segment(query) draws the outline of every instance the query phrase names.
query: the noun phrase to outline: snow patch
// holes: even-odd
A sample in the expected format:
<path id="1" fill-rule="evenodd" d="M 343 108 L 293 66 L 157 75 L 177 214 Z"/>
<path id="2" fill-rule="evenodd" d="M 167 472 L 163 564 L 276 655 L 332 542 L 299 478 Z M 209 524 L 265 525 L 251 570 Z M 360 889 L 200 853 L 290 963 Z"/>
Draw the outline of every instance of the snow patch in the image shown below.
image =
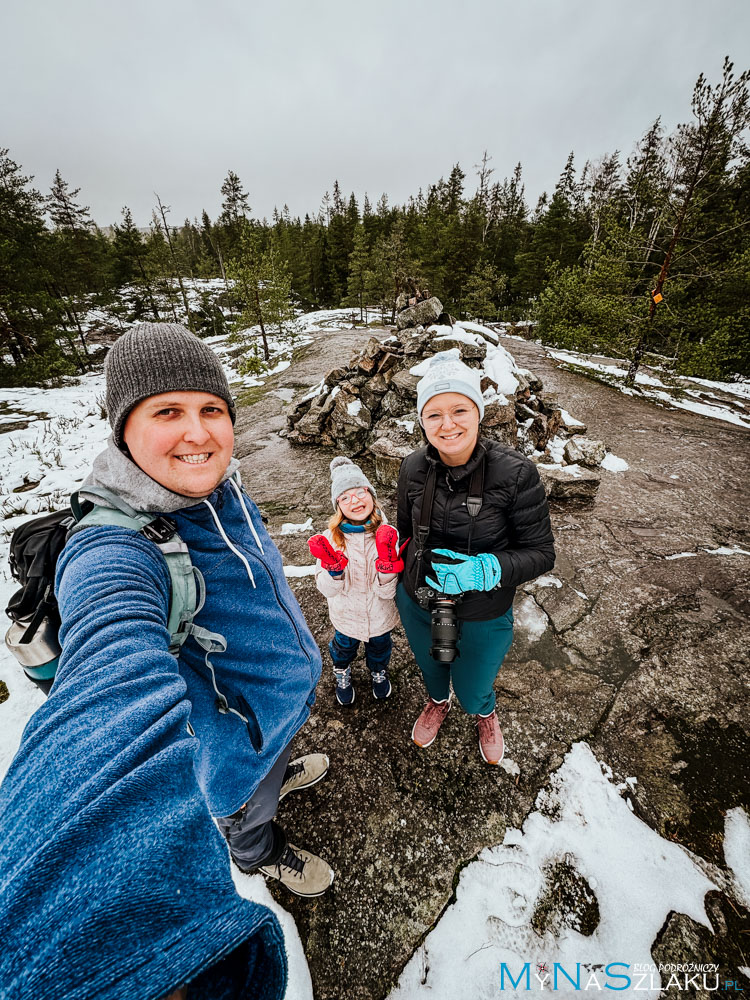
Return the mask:
<path id="1" fill-rule="evenodd" d="M 611 472 L 623 472 L 629 469 L 629 464 L 623 459 L 615 455 L 611 452 L 608 452 L 601 463 L 601 467 Z"/>
<path id="2" fill-rule="evenodd" d="M 313 520 L 311 516 L 303 523 L 292 523 L 290 522 L 282 523 L 280 532 L 281 536 L 305 533 L 313 529 Z"/>
<path id="3" fill-rule="evenodd" d="M 561 409 L 562 422 L 569 428 L 578 427 L 584 428 L 587 425 L 575 418 L 565 410 Z"/>
<path id="4" fill-rule="evenodd" d="M 231 865 L 232 877 L 238 894 L 243 898 L 265 906 L 274 913 L 281 925 L 284 936 L 284 942 L 288 963 L 288 983 L 284 1000 L 313 1000 L 313 991 L 311 978 L 300 936 L 292 916 L 280 906 L 272 897 L 265 879 L 262 875 L 250 875 L 240 872 L 235 865 Z"/>
<path id="5" fill-rule="evenodd" d="M 496 345 L 499 343 L 499 335 L 493 330 L 480 324 L 468 321 L 462 320 L 459 326 L 468 331 L 478 333 L 487 340 Z"/>
<path id="6" fill-rule="evenodd" d="M 406 430 L 408 434 L 412 434 L 414 432 L 415 424 L 415 420 L 405 419 L 400 419 L 396 418 L 395 421 L 397 425 L 402 426 Z"/>
<path id="7" fill-rule="evenodd" d="M 561 471 L 572 478 L 582 478 L 583 472 L 580 465 L 576 464 L 561 466 L 560 464 L 548 463 L 539 463 L 538 467 L 551 470 L 555 469 Z"/>
<path id="8" fill-rule="evenodd" d="M 356 416 L 360 411 L 362 407 L 362 403 L 360 399 L 353 399 L 347 406 L 347 413 L 351 416 Z"/>
<path id="9" fill-rule="evenodd" d="M 453 327 L 445 326 L 430 326 L 427 331 L 433 333 L 433 341 L 448 340 L 461 342 L 474 346 L 485 344 L 485 339 L 477 334 L 468 332 L 457 325 Z"/>
<path id="10" fill-rule="evenodd" d="M 712 555 L 750 555 L 750 551 L 742 549 L 738 546 L 721 546 L 714 549 L 703 549 L 698 552 L 685 552 L 664 556 L 665 560 L 671 560 L 694 557 L 705 554 Z"/>
<path id="11" fill-rule="evenodd" d="M 675 391 L 670 391 L 670 386 L 658 379 L 643 372 L 637 372 L 635 380 L 638 389 L 624 385 L 628 370 L 628 363 L 621 359 L 609 359 L 609 364 L 591 361 L 589 356 L 571 351 L 560 351 L 547 349 L 547 355 L 566 365 L 587 369 L 598 374 L 624 394 L 632 396 L 640 395 L 671 408 L 681 409 L 744 427 L 750 427 L 750 413 L 741 413 L 717 399 L 716 404 L 708 404 L 685 396 L 691 393 L 678 384 Z M 747 399 L 750 395 L 750 383 L 708 383 L 704 383 Z"/>
<path id="12" fill-rule="evenodd" d="M 486 357 L 483 365 L 484 373 L 497 384 L 498 392 L 506 395 L 515 396 L 519 384 L 519 380 L 516 374 L 520 372 L 512 355 L 504 347 L 488 344 Z"/>
<path id="13" fill-rule="evenodd" d="M 432 362 L 434 355 L 424 359 L 416 365 L 409 369 L 410 373 L 420 377 L 427 372 Z M 460 361 L 461 359 L 459 348 L 451 348 L 440 353 L 445 361 Z"/>
<path id="14" fill-rule="evenodd" d="M 543 635 L 548 626 L 548 616 L 537 604 L 533 597 L 527 596 L 521 600 L 514 610 L 514 623 L 516 628 L 524 631 L 530 641 L 535 641 Z"/>
<path id="15" fill-rule="evenodd" d="M 727 811 L 725 818 L 724 839 L 724 855 L 727 865 L 732 870 L 734 885 L 740 900 L 744 906 L 750 909 L 750 820 L 743 808 L 738 806 Z"/>
<path id="16" fill-rule="evenodd" d="M 527 962 L 531 964 L 531 981 L 539 992 L 533 973 L 538 962 L 551 969 L 556 961 L 574 976 L 577 964 L 602 967 L 623 955 L 628 963 L 652 966 L 651 947 L 670 910 L 684 914 L 711 930 L 703 902 L 706 892 L 716 888 L 682 847 L 661 838 L 633 814 L 585 743 L 576 743 L 536 802 L 536 810 L 527 818 L 522 830 L 509 829 L 501 846 L 486 849 L 461 872 L 455 900 L 409 962 L 389 1000 L 454 1000 L 459 996 L 486 997 L 499 995 L 502 962 L 515 977 Z M 568 925 L 557 934 L 538 934 L 531 923 L 537 906 L 550 897 L 544 871 L 561 861 L 574 868 L 596 897 L 600 919 L 594 932 L 586 936 Z M 661 991 L 658 973 L 654 973 L 654 988 L 638 991 L 642 1000 L 656 1000 Z M 561 974 L 556 995 L 573 995 L 577 992 Z M 622 980 L 610 979 L 610 989 L 622 989 Z M 600 984 L 609 981 L 602 968 L 598 970 Z M 582 984 L 591 972 L 583 969 Z"/>
<path id="17" fill-rule="evenodd" d="M 299 578 L 314 575 L 316 567 L 315 564 L 304 566 L 284 565 L 284 575 L 288 578 Z"/>

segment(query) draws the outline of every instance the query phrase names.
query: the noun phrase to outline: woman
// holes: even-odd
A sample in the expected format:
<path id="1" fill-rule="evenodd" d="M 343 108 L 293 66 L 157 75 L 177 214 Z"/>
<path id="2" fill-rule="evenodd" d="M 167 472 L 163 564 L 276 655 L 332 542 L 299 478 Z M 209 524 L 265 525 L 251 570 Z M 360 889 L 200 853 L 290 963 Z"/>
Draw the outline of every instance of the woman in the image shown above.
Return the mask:
<path id="1" fill-rule="evenodd" d="M 555 555 L 546 497 L 535 465 L 516 450 L 478 435 L 485 408 L 480 385 L 481 374 L 446 352 L 435 356 L 417 386 L 419 420 L 429 443 L 406 458 L 400 470 L 398 496 L 398 528 L 401 539 L 412 538 L 405 550 L 405 570 L 395 598 L 404 627 L 427 689 L 428 700 L 412 731 L 412 739 L 421 747 L 431 746 L 451 706 L 451 689 L 466 712 L 476 717 L 480 752 L 487 763 L 500 764 L 505 748 L 496 710 L 493 683 L 512 641 L 512 603 L 517 586 L 553 568 Z"/>

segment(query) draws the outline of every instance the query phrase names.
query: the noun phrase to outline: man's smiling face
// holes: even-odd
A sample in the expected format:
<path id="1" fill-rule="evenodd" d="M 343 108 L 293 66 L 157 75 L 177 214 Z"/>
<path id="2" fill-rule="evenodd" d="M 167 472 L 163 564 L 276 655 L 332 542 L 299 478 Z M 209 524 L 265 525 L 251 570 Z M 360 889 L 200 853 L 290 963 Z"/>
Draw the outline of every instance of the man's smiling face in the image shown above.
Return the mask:
<path id="1" fill-rule="evenodd" d="M 231 460 L 234 443 L 233 426 L 226 401 L 209 393 L 178 391 L 151 396 L 136 405 L 126 419 L 123 438 L 132 459 L 146 474 L 170 491 L 191 498 L 208 496 L 220 482 Z"/>

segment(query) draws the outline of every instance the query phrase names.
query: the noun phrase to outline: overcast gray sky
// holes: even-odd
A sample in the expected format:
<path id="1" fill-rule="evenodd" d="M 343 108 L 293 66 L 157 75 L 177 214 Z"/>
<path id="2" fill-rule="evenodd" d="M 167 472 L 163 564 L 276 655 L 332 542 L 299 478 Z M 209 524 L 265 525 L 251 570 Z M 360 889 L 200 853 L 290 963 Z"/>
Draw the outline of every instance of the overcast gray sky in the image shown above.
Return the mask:
<path id="1" fill-rule="evenodd" d="M 172 209 L 172 221 L 220 210 L 220 186 L 229 168 L 239 173 L 255 216 L 267 215 L 286 202 L 294 215 L 315 211 L 337 177 L 344 192 L 401 202 L 461 163 L 473 191 L 473 167 L 487 148 L 498 180 L 509 174 L 520 159 L 531 205 L 543 189 L 552 189 L 572 148 L 578 166 L 618 147 L 625 155 L 659 113 L 669 128 L 689 117 L 691 89 L 700 71 L 718 81 L 724 55 L 731 56 L 738 72 L 750 67 L 750 0 L 374 0 L 368 3 L 347 0 L 1 0 L 0 142 L 46 194 L 57 167 L 102 226 L 119 220 L 121 206 L 129 205 L 138 224 L 148 224 L 155 190 Z"/>

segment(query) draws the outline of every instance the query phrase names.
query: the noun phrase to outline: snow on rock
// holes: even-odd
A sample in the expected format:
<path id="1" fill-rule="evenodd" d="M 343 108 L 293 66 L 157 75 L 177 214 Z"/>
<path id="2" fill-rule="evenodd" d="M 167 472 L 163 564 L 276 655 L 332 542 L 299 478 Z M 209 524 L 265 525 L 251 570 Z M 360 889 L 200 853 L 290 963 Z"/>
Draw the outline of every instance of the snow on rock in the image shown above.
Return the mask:
<path id="1" fill-rule="evenodd" d="M 285 577 L 290 578 L 296 578 L 314 575 L 316 566 L 313 564 L 311 565 L 302 566 L 284 565 L 283 569 Z"/>
<path id="2" fill-rule="evenodd" d="M 540 638 L 547 629 L 549 620 L 547 615 L 530 595 L 520 601 L 514 608 L 514 623 L 516 628 L 526 633 L 527 637 L 532 641 Z"/>
<path id="3" fill-rule="evenodd" d="M 579 430 L 582 428 L 585 433 L 586 425 L 573 416 L 565 409 L 561 409 L 561 417 L 563 425 L 570 431 Z"/>
<path id="4" fill-rule="evenodd" d="M 548 443 L 547 447 L 554 464 L 562 464 L 564 459 L 564 453 L 566 444 L 566 440 L 558 436 L 554 436 Z"/>
<path id="5" fill-rule="evenodd" d="M 471 333 L 465 330 L 457 324 L 453 327 L 442 325 L 441 326 L 433 325 L 429 327 L 427 332 L 432 333 L 434 341 L 447 340 L 462 342 L 471 345 L 482 345 L 486 342 L 483 337 L 477 334 Z"/>
<path id="6" fill-rule="evenodd" d="M 601 467 L 612 472 L 623 472 L 629 469 L 629 464 L 623 459 L 618 457 L 609 451 L 601 463 Z"/>
<path id="7" fill-rule="evenodd" d="M 583 474 L 579 465 L 577 464 L 562 466 L 558 464 L 542 463 L 538 463 L 538 468 L 559 470 L 571 478 L 581 478 Z"/>
<path id="8" fill-rule="evenodd" d="M 311 399 L 325 391 L 327 387 L 324 378 L 323 380 L 311 389 L 304 395 L 301 397 L 301 401 Z"/>
<path id="9" fill-rule="evenodd" d="M 710 930 L 703 902 L 705 894 L 715 887 L 684 848 L 661 838 L 632 813 L 585 743 L 575 743 L 521 830 L 507 830 L 503 845 L 486 849 L 461 872 L 455 899 L 405 968 L 389 1000 L 453 1000 L 457 997 L 524 996 L 552 989 L 552 981 L 536 981 L 537 963 L 552 971 L 556 962 L 574 979 L 580 963 L 581 989 L 589 982 L 594 994 L 628 988 L 615 974 L 632 975 L 634 964 L 652 965 L 651 946 L 670 912 L 684 913 Z M 599 921 L 591 934 L 578 931 L 575 911 L 538 934 L 531 919 L 563 905 L 550 891 L 545 872 L 562 862 L 575 871 L 598 906 Z M 658 971 L 634 995 L 644 1000 L 656 1000 L 662 990 Z M 504 989 L 500 979 L 503 962 L 508 973 L 518 978 L 526 962 L 530 965 L 530 986 L 523 979 L 514 993 L 506 975 Z M 560 973 L 555 995 L 572 996 L 580 992 Z M 606 975 L 607 963 L 630 963 L 630 969 L 619 966 Z M 599 986 L 589 979 L 595 974 Z"/>
<path id="10" fill-rule="evenodd" d="M 562 588 L 562 581 L 558 578 L 550 574 L 546 574 L 538 577 L 524 585 L 524 590 L 530 593 L 534 593 L 537 589 L 544 588 Z"/>
<path id="11" fill-rule="evenodd" d="M 738 546 L 721 546 L 715 549 L 705 550 L 706 554 L 715 555 L 734 555 L 738 554 L 745 555 L 750 555 L 750 551 L 742 549 Z"/>
<path id="12" fill-rule="evenodd" d="M 424 359 L 416 365 L 409 369 L 410 374 L 421 377 L 426 374 L 432 362 L 434 355 Z M 440 352 L 441 356 L 444 361 L 461 361 L 461 356 L 458 348 L 450 348 L 450 349 Z"/>
<path id="13" fill-rule="evenodd" d="M 518 370 L 514 358 L 504 347 L 488 344 L 486 357 L 483 366 L 486 375 L 496 383 L 500 393 L 514 396 L 518 388 L 518 379 L 515 374 Z"/>
<path id="14" fill-rule="evenodd" d="M 404 428 L 408 434 L 412 434 L 414 431 L 416 421 L 409 419 L 395 419 L 395 423 L 400 426 Z"/>
<path id="15" fill-rule="evenodd" d="M 275 901 L 268 888 L 265 878 L 261 875 L 251 875 L 240 872 L 236 865 L 231 865 L 232 876 L 238 895 L 245 899 L 264 905 L 275 914 L 281 924 L 288 963 L 288 982 L 284 1000 L 313 1000 L 312 982 L 300 936 L 292 916 Z"/>
<path id="16" fill-rule="evenodd" d="M 609 363 L 593 362 L 587 355 L 569 351 L 548 350 L 546 354 L 567 366 L 592 371 L 627 395 L 634 396 L 644 396 L 668 407 L 686 410 L 743 427 L 750 427 L 750 414 L 738 412 L 728 405 L 724 405 L 718 396 L 714 405 L 686 397 L 684 386 L 677 385 L 678 392 L 670 391 L 670 385 L 641 371 L 637 373 L 635 380 L 637 388 L 624 385 L 628 370 L 628 363 L 621 359 L 608 359 Z M 704 383 L 746 399 L 750 393 L 745 390 L 748 383 L 708 383 Z"/>
<path id="17" fill-rule="evenodd" d="M 347 413 L 351 416 L 356 416 L 360 411 L 362 407 L 362 403 L 360 399 L 355 399 L 347 404 Z"/>
<path id="18" fill-rule="evenodd" d="M 459 325 L 465 330 L 479 334 L 485 339 L 497 345 L 499 342 L 498 334 L 493 330 L 480 324 L 464 320 L 462 320 Z"/>
<path id="19" fill-rule="evenodd" d="M 704 549 L 698 552 L 684 552 L 668 555 L 663 558 L 666 560 L 673 560 L 687 558 L 692 558 L 702 554 L 715 555 L 750 555 L 750 551 L 741 548 L 737 546 L 721 546 L 714 549 Z"/>
<path id="20" fill-rule="evenodd" d="M 736 807 L 727 811 L 725 818 L 724 841 L 724 854 L 727 866 L 731 869 L 735 888 L 738 897 L 745 907 L 750 908 L 750 818 L 742 807 Z"/>
<path id="21" fill-rule="evenodd" d="M 303 523 L 296 523 L 286 522 L 281 525 L 280 534 L 283 536 L 304 533 L 312 530 L 313 524 L 313 520 L 311 516 Z"/>

